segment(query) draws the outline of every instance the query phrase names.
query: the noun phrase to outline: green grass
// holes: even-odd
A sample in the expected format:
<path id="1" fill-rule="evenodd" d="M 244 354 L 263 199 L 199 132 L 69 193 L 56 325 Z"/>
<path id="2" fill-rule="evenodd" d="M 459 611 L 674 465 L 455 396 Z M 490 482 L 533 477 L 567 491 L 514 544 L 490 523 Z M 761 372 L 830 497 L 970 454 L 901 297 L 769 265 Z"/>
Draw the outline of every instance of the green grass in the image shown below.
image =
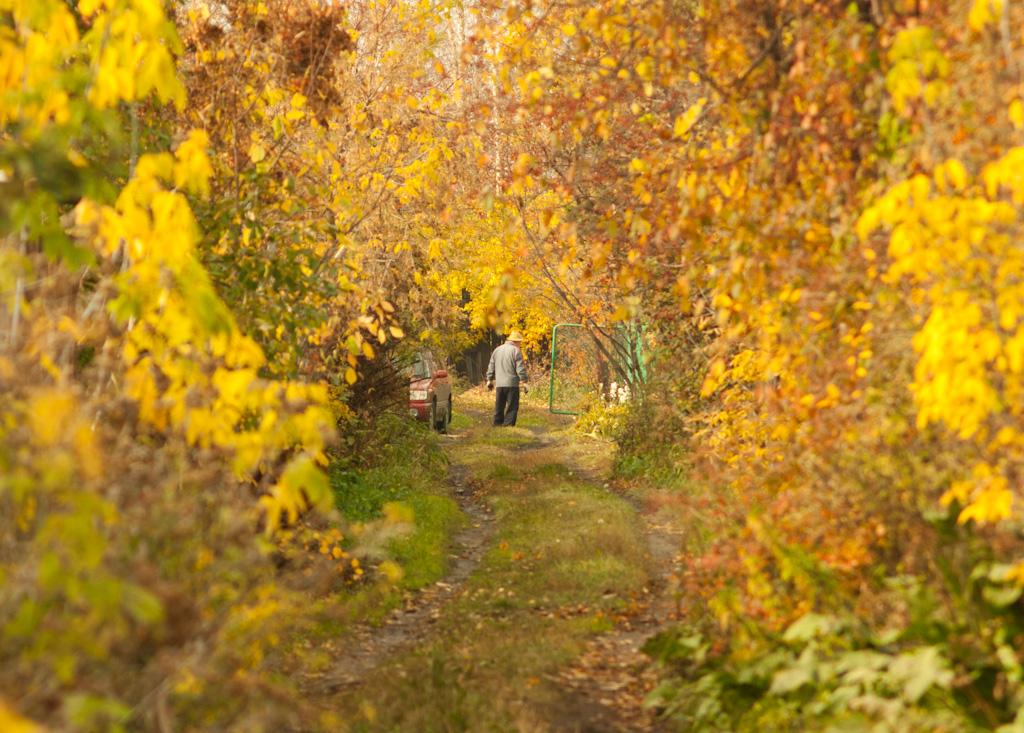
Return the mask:
<path id="1" fill-rule="evenodd" d="M 495 428 L 492 433 L 485 437 L 486 442 L 492 445 L 507 448 L 514 448 L 526 446 L 534 442 L 533 436 L 526 434 L 519 434 L 511 432 L 515 428 Z"/>
<path id="2" fill-rule="evenodd" d="M 474 425 L 473 419 L 467 415 L 459 412 L 457 408 L 454 408 L 450 426 L 450 430 L 464 430 Z"/>
<path id="3" fill-rule="evenodd" d="M 686 481 L 687 456 L 673 456 L 666 459 L 664 447 L 659 455 L 646 454 L 622 455 L 615 459 L 614 476 L 628 481 L 643 480 L 645 484 L 655 487 L 667 489 L 676 489 Z M 676 453 L 672 449 L 668 449 L 670 453 Z"/>
<path id="4" fill-rule="evenodd" d="M 467 517 L 450 498 L 421 494 L 407 502 L 413 513 L 415 529 L 412 533 L 387 541 L 387 554 L 403 568 L 404 576 L 398 585 L 411 589 L 420 588 L 439 579 L 447 569 L 447 546 L 453 534 L 467 525 Z"/>
<path id="5" fill-rule="evenodd" d="M 513 469 L 504 463 L 497 463 L 488 474 L 488 478 L 501 481 L 506 481 L 513 480 L 517 475 Z"/>
<path id="6" fill-rule="evenodd" d="M 348 521 L 366 521 L 379 518 L 387 502 L 406 501 L 417 496 L 447 495 L 445 480 L 448 460 L 440 450 L 437 434 L 418 423 L 403 419 L 384 417 L 377 423 L 375 441 L 370 445 L 359 450 L 357 454 L 335 459 L 328 467 L 328 473 L 337 508 Z"/>
<path id="7" fill-rule="evenodd" d="M 528 428 L 540 428 L 546 426 L 549 422 L 545 414 L 539 414 L 533 409 L 521 409 L 520 413 L 517 417 L 517 427 Z"/>
<path id="8" fill-rule="evenodd" d="M 561 478 L 565 479 L 569 478 L 570 470 L 564 463 L 547 463 L 539 466 L 533 470 L 539 477 L 550 478 Z"/>
<path id="9" fill-rule="evenodd" d="M 439 580 L 447 570 L 447 548 L 454 534 L 467 525 L 469 520 L 449 493 L 447 478 L 448 459 L 440 452 L 438 436 L 421 425 L 404 420 L 382 422 L 378 443 L 349 460 L 336 460 L 327 468 L 336 506 L 355 531 L 349 533 L 349 543 L 355 545 L 354 554 L 367 558 L 370 568 L 384 560 L 395 561 L 404 572 L 397 584 L 369 583 L 337 599 L 349 621 L 378 620 L 399 603 L 402 590 L 420 588 Z M 387 519 L 386 506 L 397 504 L 390 512 L 394 517 Z M 411 527 L 397 519 L 411 519 Z"/>

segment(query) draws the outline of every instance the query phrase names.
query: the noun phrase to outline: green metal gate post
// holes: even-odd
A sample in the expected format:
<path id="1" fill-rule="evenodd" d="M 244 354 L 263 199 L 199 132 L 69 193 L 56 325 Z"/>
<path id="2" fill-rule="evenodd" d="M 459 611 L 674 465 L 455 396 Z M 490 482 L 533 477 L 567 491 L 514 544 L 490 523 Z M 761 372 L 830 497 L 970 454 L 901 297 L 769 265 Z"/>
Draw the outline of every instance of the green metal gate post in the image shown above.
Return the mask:
<path id="1" fill-rule="evenodd" d="M 552 341 L 551 364 L 550 371 L 551 371 L 549 395 L 549 411 L 554 414 L 573 415 L 578 415 L 583 413 L 555 410 L 553 404 L 555 380 L 555 361 L 557 350 L 557 331 L 560 326 L 582 327 L 582 324 L 570 324 L 564 323 L 555 325 L 552 330 Z"/>

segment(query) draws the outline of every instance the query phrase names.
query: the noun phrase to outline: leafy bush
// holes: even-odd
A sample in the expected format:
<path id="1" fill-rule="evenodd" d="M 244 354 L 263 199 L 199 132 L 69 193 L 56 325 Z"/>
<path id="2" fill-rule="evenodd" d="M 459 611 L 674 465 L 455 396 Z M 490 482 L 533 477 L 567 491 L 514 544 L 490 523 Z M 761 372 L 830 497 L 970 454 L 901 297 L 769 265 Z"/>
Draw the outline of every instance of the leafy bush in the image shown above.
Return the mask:
<path id="1" fill-rule="evenodd" d="M 339 258 L 338 227 L 302 217 L 312 197 L 328 198 L 319 114 L 331 95 L 311 94 L 347 61 L 339 52 L 314 62 L 312 45 L 288 43 L 288 64 L 252 62 L 272 44 L 249 44 L 261 31 L 259 4 L 232 2 L 234 35 L 227 37 L 204 5 L 184 21 L 186 45 L 159 3 L 139 1 L 6 3 L 0 14 L 0 66 L 17 71 L 0 79 L 0 548 L 0 724 L 9 722 L 8 703 L 26 717 L 57 730 L 224 728 L 259 730 L 302 728 L 303 703 L 294 686 L 306 661 L 294 641 L 362 568 L 339 524 L 324 466 L 338 420 L 347 423 L 352 411 L 336 400 L 333 415 L 325 382 L 303 380 L 339 365 L 345 390 L 356 378 L 355 363 L 401 335 L 393 304 L 367 289 L 355 262 Z M 297 1 L 271 20 L 297 39 L 334 33 L 342 11 Z M 314 156 L 320 189 L 295 192 L 303 153 Z M 177 72 L 179 62 L 189 67 L 193 108 Z M 347 33 L 314 50 L 345 50 Z M 210 78 L 221 63 L 240 73 Z M 282 88 L 301 81 L 310 97 Z"/>
<path id="2" fill-rule="evenodd" d="M 895 580 L 889 584 L 898 612 L 891 627 L 876 631 L 859 616 L 807 613 L 778 636 L 756 636 L 721 650 L 701 634 L 677 629 L 652 638 L 643 649 L 681 676 L 654 691 L 647 703 L 687 730 L 757 730 L 798 719 L 809 729 L 851 726 L 892 731 L 990 729 L 1006 724 L 1012 730 L 1024 720 L 1024 691 L 1020 653 L 1013 642 L 1024 632 L 1024 614 L 1013 606 L 1021 591 L 1008 576 L 1009 566 L 980 565 L 971 578 L 977 602 L 962 596 L 963 607 L 946 605 L 916 579 Z M 970 615 L 964 612 L 969 605 L 976 606 Z"/>
<path id="3" fill-rule="evenodd" d="M 592 401 L 584 412 L 578 416 L 572 431 L 578 434 L 614 438 L 619 434 L 630 410 L 629 403 L 606 403 L 602 401 Z"/>

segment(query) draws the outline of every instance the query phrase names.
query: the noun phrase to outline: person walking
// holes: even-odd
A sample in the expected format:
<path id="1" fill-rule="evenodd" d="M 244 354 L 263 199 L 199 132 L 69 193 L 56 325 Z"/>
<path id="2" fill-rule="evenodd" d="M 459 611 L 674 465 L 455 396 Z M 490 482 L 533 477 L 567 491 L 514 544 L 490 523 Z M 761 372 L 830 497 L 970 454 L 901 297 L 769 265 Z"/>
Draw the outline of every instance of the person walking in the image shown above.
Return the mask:
<path id="1" fill-rule="evenodd" d="M 516 423 L 520 397 L 520 383 L 525 394 L 529 391 L 528 379 L 523 354 L 519 345 L 524 339 L 518 330 L 513 330 L 504 343 L 496 348 L 491 355 L 486 375 L 488 391 L 496 388 L 493 426 L 514 426 Z"/>

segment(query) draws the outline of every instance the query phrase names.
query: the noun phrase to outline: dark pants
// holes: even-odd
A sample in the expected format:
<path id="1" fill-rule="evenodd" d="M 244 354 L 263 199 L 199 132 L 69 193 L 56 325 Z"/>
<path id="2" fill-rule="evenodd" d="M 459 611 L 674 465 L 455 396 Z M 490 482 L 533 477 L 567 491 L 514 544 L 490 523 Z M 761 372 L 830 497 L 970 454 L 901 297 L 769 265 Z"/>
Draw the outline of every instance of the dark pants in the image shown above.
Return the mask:
<path id="1" fill-rule="evenodd" d="M 493 426 L 514 426 L 516 422 L 519 405 L 520 395 L 520 390 L 518 386 L 512 387 L 496 387 L 495 408 Z"/>

